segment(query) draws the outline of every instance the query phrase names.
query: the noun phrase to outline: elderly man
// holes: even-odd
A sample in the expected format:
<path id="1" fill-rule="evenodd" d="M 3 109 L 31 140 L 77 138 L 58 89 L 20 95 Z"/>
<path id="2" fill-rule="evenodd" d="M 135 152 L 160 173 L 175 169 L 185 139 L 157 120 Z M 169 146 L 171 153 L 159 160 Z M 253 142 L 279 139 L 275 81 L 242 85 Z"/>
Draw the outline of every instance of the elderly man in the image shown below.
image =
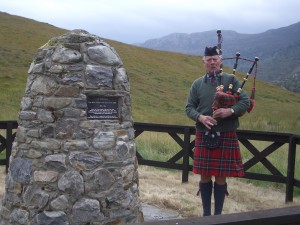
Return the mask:
<path id="1" fill-rule="evenodd" d="M 243 89 L 237 101 L 232 105 L 222 108 L 212 108 L 217 87 L 222 87 L 222 92 L 229 92 L 236 93 L 241 84 L 234 75 L 220 72 L 220 67 L 222 63 L 222 58 L 217 47 L 214 47 L 206 47 L 204 53 L 203 62 L 206 69 L 206 74 L 195 80 L 191 86 L 186 105 L 186 112 L 187 116 L 196 122 L 196 136 L 194 152 L 194 158 L 193 173 L 200 174 L 199 191 L 201 195 L 203 210 L 203 215 L 207 216 L 211 215 L 211 199 L 212 193 L 214 194 L 215 206 L 214 214 L 217 215 L 222 213 L 225 194 L 228 194 L 227 189 L 226 177 L 237 177 L 244 176 L 243 166 L 236 130 L 239 125 L 238 117 L 246 112 L 250 105 L 249 98 Z M 214 184 L 211 177 L 215 177 Z"/>

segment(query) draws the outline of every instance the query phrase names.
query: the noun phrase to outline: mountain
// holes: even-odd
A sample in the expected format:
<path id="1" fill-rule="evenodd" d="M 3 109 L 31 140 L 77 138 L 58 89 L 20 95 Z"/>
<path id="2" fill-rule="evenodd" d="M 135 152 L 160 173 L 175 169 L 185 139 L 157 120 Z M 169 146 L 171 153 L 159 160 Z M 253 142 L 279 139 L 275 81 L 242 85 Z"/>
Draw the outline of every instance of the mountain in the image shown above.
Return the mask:
<path id="1" fill-rule="evenodd" d="M 240 53 L 242 58 L 253 60 L 256 56 L 260 58 L 259 65 L 259 72 L 258 79 L 273 83 L 284 87 L 293 91 L 300 92 L 300 22 L 288 26 L 277 29 L 269 30 L 265 32 L 257 34 L 243 34 L 228 30 L 221 31 L 223 38 L 222 47 L 223 57 L 228 58 L 235 57 L 236 52 Z M 138 46 L 152 49 L 183 53 L 193 55 L 203 55 L 203 53 L 205 46 L 210 46 L 217 45 L 217 36 L 216 31 L 207 31 L 203 32 L 187 34 L 183 33 L 174 33 L 161 38 L 153 39 L 146 41 Z M 250 68 L 241 62 L 238 68 L 239 71 L 247 72 Z M 224 60 L 224 64 L 232 68 L 234 63 L 235 62 Z"/>
<path id="2" fill-rule="evenodd" d="M 128 75 L 130 82 L 130 90 L 132 98 L 132 110 L 134 122 L 143 122 L 169 124 L 190 125 L 195 124 L 185 114 L 185 105 L 190 86 L 196 78 L 204 74 L 205 70 L 198 56 L 148 49 L 118 42 L 100 37 L 115 49 L 120 56 Z M 54 26 L 29 19 L 0 12 L 0 120 L 17 120 L 22 96 L 24 95 L 27 77 L 27 72 L 38 48 L 46 43 L 53 37 L 60 36 L 68 31 Z M 256 94 L 254 111 L 243 116 L 240 129 L 281 132 L 300 133 L 300 94 L 287 91 L 258 79 L 256 83 Z M 253 79 L 249 79 L 244 86 L 248 94 L 251 90 Z M 246 75 L 238 72 L 237 77 L 241 82 Z M 224 66 L 224 70 L 230 69 Z"/>

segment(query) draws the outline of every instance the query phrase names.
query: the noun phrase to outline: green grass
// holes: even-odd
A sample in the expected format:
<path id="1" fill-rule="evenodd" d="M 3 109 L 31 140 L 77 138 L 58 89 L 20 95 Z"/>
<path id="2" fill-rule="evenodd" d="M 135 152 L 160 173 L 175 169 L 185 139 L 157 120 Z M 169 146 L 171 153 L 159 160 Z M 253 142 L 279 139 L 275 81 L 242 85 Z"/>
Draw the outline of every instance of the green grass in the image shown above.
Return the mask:
<path id="1" fill-rule="evenodd" d="M 289 148 L 288 144 L 285 144 L 268 156 L 265 158 L 268 160 L 285 176 L 287 176 L 288 148 Z M 247 172 L 251 172 L 260 174 L 264 174 L 271 175 L 271 172 L 260 162 L 253 167 L 248 170 Z M 299 180 L 300 178 L 300 155 L 299 153 L 300 147 L 298 144 L 296 151 L 298 154 L 296 155 L 295 164 L 295 178 Z M 251 141 L 252 144 L 260 151 L 264 150 L 265 148 L 269 146 L 272 142 L 255 141 Z M 243 158 L 244 163 L 245 162 L 253 157 L 252 153 L 250 153 L 241 143 L 241 150 Z M 252 183 L 261 186 L 265 187 L 269 187 L 271 182 L 267 182 L 255 180 L 251 180 Z M 283 191 L 285 191 L 285 184 L 275 183 L 271 183 L 272 186 L 282 190 Z M 297 188 L 294 189 L 294 193 L 296 196 L 300 196 L 300 188 L 295 187 Z"/>
<path id="2" fill-rule="evenodd" d="M 66 32 L 66 30 L 60 29 L 51 25 L 16 16 L 12 16 L 8 14 L 0 12 L 0 90 L 1 94 L 0 99 L 0 103 L 2 107 L 0 107 L 0 120 L 17 120 L 21 99 L 24 94 L 27 80 L 27 72 L 35 54 L 38 48 L 48 41 L 51 37 L 60 35 Z"/>
<path id="3" fill-rule="evenodd" d="M 0 155 L 0 159 L 5 159 L 6 157 L 6 151 L 5 150 L 1 152 Z"/>
<path id="4" fill-rule="evenodd" d="M 181 148 L 167 133 L 153 132 L 145 131 L 147 132 L 143 132 L 136 140 L 136 143 L 137 149 L 143 158 L 151 160 L 159 161 L 163 162 L 168 160 L 178 152 L 182 149 Z"/>

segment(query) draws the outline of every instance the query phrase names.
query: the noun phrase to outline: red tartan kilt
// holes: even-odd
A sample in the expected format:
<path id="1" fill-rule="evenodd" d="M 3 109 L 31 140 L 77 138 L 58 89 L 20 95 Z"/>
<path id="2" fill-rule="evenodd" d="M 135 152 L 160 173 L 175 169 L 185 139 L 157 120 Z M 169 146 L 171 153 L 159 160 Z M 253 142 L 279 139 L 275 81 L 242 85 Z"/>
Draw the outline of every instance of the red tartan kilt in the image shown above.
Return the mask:
<path id="1" fill-rule="evenodd" d="M 244 176 L 244 172 L 238 140 L 236 132 L 221 132 L 221 140 L 220 144 L 218 148 L 212 149 L 206 148 L 203 144 L 204 132 L 197 131 L 196 136 L 194 152 L 194 161 L 193 172 L 196 174 L 215 176 L 232 177 L 240 177 Z"/>

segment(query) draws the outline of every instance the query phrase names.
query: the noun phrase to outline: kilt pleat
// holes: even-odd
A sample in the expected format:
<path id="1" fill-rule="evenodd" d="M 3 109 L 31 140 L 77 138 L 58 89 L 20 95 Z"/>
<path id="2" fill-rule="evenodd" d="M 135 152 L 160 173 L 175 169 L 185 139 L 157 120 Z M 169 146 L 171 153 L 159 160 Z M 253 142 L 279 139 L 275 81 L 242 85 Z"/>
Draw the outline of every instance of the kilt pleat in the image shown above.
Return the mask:
<path id="1" fill-rule="evenodd" d="M 194 152 L 194 159 L 193 172 L 196 174 L 215 176 L 234 177 L 240 177 L 244 176 L 244 172 L 241 154 L 240 152 L 238 140 L 236 132 L 221 132 L 221 139 L 219 147 L 212 149 L 205 147 L 203 143 L 204 139 L 204 132 L 197 131 L 196 136 Z"/>

